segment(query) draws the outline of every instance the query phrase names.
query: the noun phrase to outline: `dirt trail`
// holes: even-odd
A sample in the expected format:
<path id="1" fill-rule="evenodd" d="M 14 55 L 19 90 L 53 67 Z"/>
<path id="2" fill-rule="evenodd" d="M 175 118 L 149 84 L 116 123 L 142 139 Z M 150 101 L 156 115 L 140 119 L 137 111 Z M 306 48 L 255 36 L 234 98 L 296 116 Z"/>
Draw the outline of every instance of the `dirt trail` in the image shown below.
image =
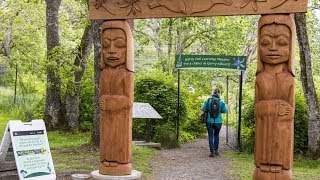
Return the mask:
<path id="1" fill-rule="evenodd" d="M 209 157 L 209 150 L 207 138 L 198 139 L 192 142 L 182 145 L 182 148 L 161 150 L 158 156 L 154 157 L 150 162 L 153 168 L 152 175 L 146 179 L 170 180 L 187 179 L 198 180 L 218 180 L 239 179 L 238 177 L 230 176 L 227 172 L 231 169 L 230 164 L 230 160 L 226 157 L 225 153 L 228 151 L 233 151 L 230 147 L 226 145 L 226 131 L 224 126 L 220 133 L 220 141 L 219 150 L 220 156 L 214 157 Z"/>

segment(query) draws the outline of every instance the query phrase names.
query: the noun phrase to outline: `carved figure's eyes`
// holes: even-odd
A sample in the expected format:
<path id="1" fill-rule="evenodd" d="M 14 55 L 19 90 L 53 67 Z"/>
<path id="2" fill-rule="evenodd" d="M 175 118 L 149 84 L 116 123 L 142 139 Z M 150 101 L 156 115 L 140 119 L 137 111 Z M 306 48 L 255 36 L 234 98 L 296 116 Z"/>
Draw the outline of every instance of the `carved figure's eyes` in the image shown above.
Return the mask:
<path id="1" fill-rule="evenodd" d="M 114 45 L 118 47 L 126 47 L 126 44 L 125 40 L 118 38 L 114 41 Z"/>
<path id="2" fill-rule="evenodd" d="M 261 45 L 264 46 L 270 45 L 271 43 L 270 39 L 266 38 L 263 38 L 261 42 Z"/>
<path id="3" fill-rule="evenodd" d="M 110 47 L 110 42 L 105 40 L 104 42 L 103 40 L 103 47 L 106 48 Z"/>
<path id="4" fill-rule="evenodd" d="M 277 40 L 277 44 L 282 45 L 280 46 L 285 46 L 289 44 L 289 43 L 286 39 L 282 38 L 280 38 Z"/>

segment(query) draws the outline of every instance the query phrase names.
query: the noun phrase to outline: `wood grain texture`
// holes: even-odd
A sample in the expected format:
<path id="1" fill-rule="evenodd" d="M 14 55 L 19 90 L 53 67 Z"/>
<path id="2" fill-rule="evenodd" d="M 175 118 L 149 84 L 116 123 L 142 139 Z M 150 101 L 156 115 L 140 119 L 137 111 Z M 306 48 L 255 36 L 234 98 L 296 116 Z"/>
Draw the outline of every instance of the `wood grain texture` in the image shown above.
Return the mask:
<path id="1" fill-rule="evenodd" d="M 132 169 L 131 165 L 132 155 L 132 118 L 133 96 L 134 79 L 133 66 L 133 39 L 129 25 L 124 21 L 107 21 L 102 24 L 102 36 L 101 38 L 102 44 L 100 68 L 101 69 L 100 78 L 99 97 L 100 111 L 100 163 L 99 170 L 100 174 L 117 175 L 122 175 L 131 174 Z"/>
<path id="2" fill-rule="evenodd" d="M 294 54 L 295 44 L 295 24 L 292 17 L 287 14 L 279 15 L 264 15 L 259 19 L 258 40 L 258 61 L 255 88 L 255 107 L 254 111 L 255 119 L 255 145 L 254 160 L 256 167 L 254 174 L 253 179 L 268 179 L 272 180 L 276 179 L 283 180 L 292 179 L 293 146 L 294 128 L 294 70 L 295 58 Z"/>
<path id="3" fill-rule="evenodd" d="M 286 13 L 303 12 L 307 12 L 307 0 L 90 0 L 89 5 L 89 18 L 93 20 L 94 19 L 137 19 L 141 18 L 184 17 L 208 16 L 231 15 L 261 14 L 271 14 Z"/>

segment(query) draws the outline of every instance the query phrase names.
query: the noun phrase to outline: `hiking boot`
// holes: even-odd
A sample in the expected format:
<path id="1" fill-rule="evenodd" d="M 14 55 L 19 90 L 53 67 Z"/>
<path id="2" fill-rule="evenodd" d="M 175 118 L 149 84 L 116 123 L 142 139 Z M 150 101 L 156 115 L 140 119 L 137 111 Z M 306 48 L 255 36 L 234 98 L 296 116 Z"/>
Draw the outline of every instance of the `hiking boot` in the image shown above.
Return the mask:
<path id="1" fill-rule="evenodd" d="M 219 156 L 220 155 L 217 149 L 215 152 L 214 150 L 214 156 Z"/>
<path id="2" fill-rule="evenodd" d="M 215 156 L 215 152 L 210 152 L 212 153 L 208 156 L 213 157 Z"/>

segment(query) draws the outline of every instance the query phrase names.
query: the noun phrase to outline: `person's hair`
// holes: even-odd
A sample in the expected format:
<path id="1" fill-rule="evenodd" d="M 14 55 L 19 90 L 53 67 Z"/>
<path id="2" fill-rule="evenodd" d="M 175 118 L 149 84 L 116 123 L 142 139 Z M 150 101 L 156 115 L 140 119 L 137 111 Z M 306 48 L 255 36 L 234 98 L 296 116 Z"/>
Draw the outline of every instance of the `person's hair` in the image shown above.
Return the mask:
<path id="1" fill-rule="evenodd" d="M 220 94 L 220 89 L 219 88 L 215 88 L 214 90 L 214 94 Z"/>

